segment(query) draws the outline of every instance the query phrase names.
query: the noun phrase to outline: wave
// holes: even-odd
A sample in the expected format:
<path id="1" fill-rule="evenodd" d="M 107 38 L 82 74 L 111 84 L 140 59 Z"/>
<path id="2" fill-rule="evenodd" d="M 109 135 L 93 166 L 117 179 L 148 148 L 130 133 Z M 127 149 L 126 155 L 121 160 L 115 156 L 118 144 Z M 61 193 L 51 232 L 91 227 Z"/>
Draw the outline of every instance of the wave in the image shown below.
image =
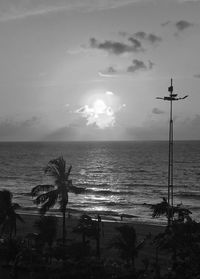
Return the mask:
<path id="1" fill-rule="evenodd" d="M 192 198 L 190 199 L 195 198 L 199 198 L 200 200 L 200 192 L 178 192 L 180 193 L 175 193 L 175 196 L 189 199 Z"/>

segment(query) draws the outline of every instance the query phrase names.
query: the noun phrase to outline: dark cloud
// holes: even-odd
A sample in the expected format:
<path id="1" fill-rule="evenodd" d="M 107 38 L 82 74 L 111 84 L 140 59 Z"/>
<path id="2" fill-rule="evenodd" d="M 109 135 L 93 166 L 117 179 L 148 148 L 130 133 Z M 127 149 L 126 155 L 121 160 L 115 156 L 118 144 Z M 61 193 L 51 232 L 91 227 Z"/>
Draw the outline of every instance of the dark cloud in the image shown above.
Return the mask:
<path id="1" fill-rule="evenodd" d="M 90 41 L 90 47 L 98 49 L 103 50 L 116 55 L 120 55 L 126 53 L 130 53 L 143 51 L 143 49 L 140 41 L 136 39 L 132 38 L 129 38 L 129 42 L 131 42 L 131 44 L 127 44 L 125 43 L 107 40 L 103 42 L 99 42 L 97 39 L 93 38 L 91 38 Z"/>
<path id="2" fill-rule="evenodd" d="M 176 21 L 175 25 L 178 31 L 182 31 L 194 25 L 194 24 L 189 22 L 185 20 L 181 20 L 177 22 Z"/>
<path id="3" fill-rule="evenodd" d="M 136 72 L 142 70 L 146 71 L 147 70 L 151 70 L 153 68 L 154 64 L 153 62 L 149 61 L 149 65 L 147 66 L 143 61 L 136 59 L 135 58 L 132 62 L 132 64 L 127 68 L 127 72 L 135 73 Z"/>
<path id="4" fill-rule="evenodd" d="M 147 70 L 147 67 L 144 62 L 140 60 L 135 59 L 132 61 L 132 65 L 131 65 L 127 68 L 127 72 L 130 72 L 135 73 L 136 71 L 143 70 Z"/>
<path id="5" fill-rule="evenodd" d="M 164 114 L 165 112 L 157 108 L 153 108 L 152 113 L 155 114 Z"/>
<path id="6" fill-rule="evenodd" d="M 135 32 L 134 36 L 139 39 L 147 41 L 152 44 L 154 44 L 162 41 L 162 38 L 161 37 L 151 33 L 147 34 L 147 33 L 143 31 L 140 31 L 136 33 Z"/>

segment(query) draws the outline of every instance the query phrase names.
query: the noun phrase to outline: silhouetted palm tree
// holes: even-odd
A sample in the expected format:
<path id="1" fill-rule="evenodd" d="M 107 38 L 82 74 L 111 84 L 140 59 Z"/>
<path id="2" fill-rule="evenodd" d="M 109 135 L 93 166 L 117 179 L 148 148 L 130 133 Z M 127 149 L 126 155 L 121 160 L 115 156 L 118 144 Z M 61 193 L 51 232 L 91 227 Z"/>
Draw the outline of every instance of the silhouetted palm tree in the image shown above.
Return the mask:
<path id="1" fill-rule="evenodd" d="M 164 215 L 168 216 L 169 210 L 169 205 L 166 199 L 167 198 L 163 198 L 162 202 L 156 204 L 151 206 L 152 211 L 153 209 L 152 217 L 158 217 L 162 215 Z"/>
<path id="2" fill-rule="evenodd" d="M 118 230 L 119 234 L 119 235 L 114 238 L 113 239 L 111 243 L 111 247 L 117 248 L 120 252 L 121 256 L 121 258 L 126 260 L 129 265 L 131 263 L 134 268 L 135 266 L 135 259 L 138 255 L 139 250 L 143 247 L 144 243 L 144 241 L 140 243 L 137 243 L 137 239 L 136 232 L 134 228 L 134 227 L 128 225 L 124 225 L 116 228 Z"/>
<path id="3" fill-rule="evenodd" d="M 169 205 L 166 199 L 167 198 L 163 198 L 163 201 L 154 205 L 151 206 L 152 211 L 153 209 L 152 217 L 160 217 L 161 215 L 165 215 L 166 217 L 170 216 L 171 219 L 173 217 L 175 220 L 174 216 L 177 215 L 177 219 L 179 222 L 183 222 L 189 218 L 190 218 L 189 215 L 193 213 L 188 209 L 183 207 L 182 204 L 179 204 L 173 207 Z"/>
<path id="4" fill-rule="evenodd" d="M 31 190 L 32 196 L 37 196 L 35 202 L 37 205 L 41 204 L 40 213 L 44 215 L 50 208 L 54 207 L 57 202 L 60 204 L 60 210 L 63 216 L 63 244 L 65 244 L 65 237 L 66 233 L 65 224 L 66 208 L 68 201 L 68 192 L 72 192 L 78 194 L 84 192 L 83 188 L 72 186 L 72 180 L 69 180 L 69 177 L 72 167 L 71 165 L 66 172 L 66 163 L 62 156 L 57 158 L 49 161 L 45 170 L 45 174 L 52 177 L 54 180 L 55 185 L 38 185 Z"/>
<path id="5" fill-rule="evenodd" d="M 1 233 L 3 233 L 8 234 L 10 239 L 11 239 L 13 234 L 16 235 L 17 229 L 17 220 L 24 222 L 23 218 L 17 213 L 16 214 L 15 210 L 20 208 L 19 204 L 15 203 L 12 202 L 12 197 L 13 197 L 11 192 L 7 190 L 1 190 L 0 193 L 0 217 Z"/>

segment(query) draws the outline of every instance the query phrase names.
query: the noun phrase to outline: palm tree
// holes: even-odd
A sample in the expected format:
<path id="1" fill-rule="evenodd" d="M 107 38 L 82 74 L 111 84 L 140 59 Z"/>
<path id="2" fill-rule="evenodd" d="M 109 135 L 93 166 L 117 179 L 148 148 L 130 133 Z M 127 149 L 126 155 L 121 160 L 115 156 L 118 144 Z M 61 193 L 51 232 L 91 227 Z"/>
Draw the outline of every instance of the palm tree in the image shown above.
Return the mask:
<path id="1" fill-rule="evenodd" d="M 177 205 L 172 207 L 172 206 L 169 205 L 167 200 L 165 199 L 167 198 L 163 198 L 162 202 L 152 205 L 151 208 L 153 211 L 152 216 L 153 218 L 158 217 L 162 216 L 160 215 L 165 215 L 168 219 L 168 215 L 169 216 L 174 218 L 174 215 L 177 215 L 177 219 L 179 222 L 183 222 L 189 218 L 191 217 L 189 215 L 193 213 L 188 209 L 182 206 L 182 204 L 177 204 Z"/>
<path id="2" fill-rule="evenodd" d="M 144 243 L 144 241 L 140 242 L 142 243 L 137 243 L 137 239 L 136 232 L 134 228 L 134 227 L 128 225 L 124 225 L 116 228 L 119 232 L 119 235 L 112 239 L 111 247 L 117 248 L 120 252 L 121 256 L 121 258 L 126 260 L 128 265 L 129 264 L 132 263 L 133 269 L 135 266 L 135 259 L 138 255 L 139 250 L 143 247 Z"/>
<path id="3" fill-rule="evenodd" d="M 78 194 L 84 192 L 84 188 L 77 187 L 72 185 L 72 180 L 68 179 L 71 171 L 72 167 L 71 165 L 66 172 L 66 161 L 61 156 L 57 158 L 49 161 L 44 171 L 47 176 L 53 177 L 55 185 L 38 185 L 33 188 L 31 192 L 32 196 L 37 196 L 34 201 L 37 205 L 41 205 L 40 212 L 43 216 L 50 208 L 54 207 L 57 202 L 60 204 L 60 210 L 62 213 L 62 218 L 63 222 L 62 225 L 63 237 L 62 235 L 63 241 L 63 246 L 65 243 L 66 228 L 65 224 L 66 208 L 68 201 L 68 193 L 71 192 Z"/>
<path id="4" fill-rule="evenodd" d="M 17 213 L 16 214 L 15 210 L 20 208 L 19 204 L 15 203 L 12 202 L 12 193 L 8 190 L 1 190 L 0 193 L 0 225 L 2 226 L 1 231 L 1 233 L 5 233 L 8 234 L 10 239 L 11 239 L 13 234 L 16 235 L 17 229 L 17 220 L 21 221 L 19 222 L 24 222 L 23 218 Z"/>

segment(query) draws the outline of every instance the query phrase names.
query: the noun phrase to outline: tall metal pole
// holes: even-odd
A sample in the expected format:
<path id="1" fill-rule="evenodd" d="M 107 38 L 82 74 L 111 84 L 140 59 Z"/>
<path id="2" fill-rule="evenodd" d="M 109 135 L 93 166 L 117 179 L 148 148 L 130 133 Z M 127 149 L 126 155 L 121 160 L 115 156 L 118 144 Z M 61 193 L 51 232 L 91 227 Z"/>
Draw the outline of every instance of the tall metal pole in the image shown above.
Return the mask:
<path id="1" fill-rule="evenodd" d="M 169 204 L 168 213 L 168 225 L 170 225 L 170 224 L 173 219 L 173 124 L 172 105 L 172 96 L 173 91 L 172 78 L 171 81 L 171 85 L 168 89 L 168 90 L 170 93 L 170 110 L 169 129 L 169 146 L 168 150 L 169 154 L 168 165 L 168 206 Z"/>
<path id="2" fill-rule="evenodd" d="M 169 88 L 168 86 L 168 91 L 170 92 L 169 96 L 167 96 L 163 98 L 157 97 L 157 99 L 161 99 L 166 101 L 170 101 L 170 115 L 169 124 L 169 138 L 168 157 L 168 210 L 167 214 L 168 220 L 168 226 L 172 224 L 173 220 L 173 211 L 174 201 L 173 196 L 174 198 L 173 185 L 173 118 L 172 107 L 173 101 L 176 101 L 184 99 L 188 97 L 188 95 L 185 96 L 180 98 L 177 97 L 177 94 L 173 94 L 173 81 L 171 78 L 171 84 Z"/>

